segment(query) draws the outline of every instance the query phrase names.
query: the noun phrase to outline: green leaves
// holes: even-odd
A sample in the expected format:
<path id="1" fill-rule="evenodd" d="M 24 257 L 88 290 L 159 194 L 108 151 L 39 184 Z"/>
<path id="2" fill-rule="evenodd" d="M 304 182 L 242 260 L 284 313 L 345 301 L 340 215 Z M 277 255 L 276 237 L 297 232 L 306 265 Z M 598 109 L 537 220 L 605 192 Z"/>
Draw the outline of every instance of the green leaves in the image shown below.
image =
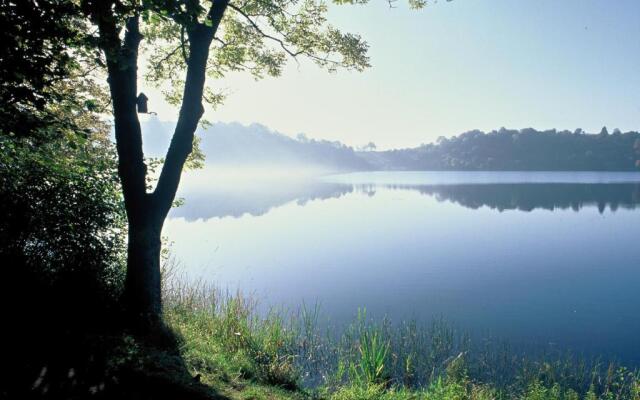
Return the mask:
<path id="1" fill-rule="evenodd" d="M 330 25 L 327 19 L 328 8 L 326 2 L 319 0 L 245 0 L 230 3 L 216 33 L 207 64 L 207 76 L 216 79 L 221 79 L 231 72 L 247 72 L 257 80 L 269 76 L 278 77 L 289 60 L 299 61 L 306 59 L 331 72 L 343 69 L 361 71 L 370 66 L 367 54 L 368 45 L 359 35 L 342 31 Z M 150 2 L 155 6 L 148 8 L 149 15 L 143 18 L 145 40 L 143 44 L 150 64 L 145 76 L 147 80 L 159 86 L 171 88 L 164 92 L 170 102 L 177 105 L 180 101 L 189 49 L 188 33 L 195 22 L 212 27 L 212 21 L 206 16 L 202 7 L 202 12 L 190 19 L 185 15 L 177 16 L 178 11 Z M 215 106 L 224 99 L 219 96 L 205 96 L 204 101 Z M 346 4 L 362 4 L 366 1 L 354 0 L 335 3 Z"/>
<path id="2" fill-rule="evenodd" d="M 89 99 L 84 101 L 84 105 L 87 110 L 87 111 L 94 112 L 98 110 L 98 103 L 93 99 Z"/>
<path id="3" fill-rule="evenodd" d="M 415 9 L 420 9 L 424 8 L 427 4 L 427 1 L 425 0 L 408 0 L 408 5 L 409 3 L 410 8 Z"/>
<path id="4" fill-rule="evenodd" d="M 124 246 L 124 231 L 125 221 L 113 150 L 107 142 L 98 141 L 70 133 L 62 138 L 35 146 L 29 139 L 0 136 L 0 169 L 4 172 L 0 177 L 0 207 L 3 217 L 0 227 L 0 251 L 4 259 L 18 256 L 26 264 L 21 268 L 28 268 L 53 280 L 81 269 L 86 273 L 94 273 L 95 280 L 103 278 L 112 281 L 119 274 Z"/>

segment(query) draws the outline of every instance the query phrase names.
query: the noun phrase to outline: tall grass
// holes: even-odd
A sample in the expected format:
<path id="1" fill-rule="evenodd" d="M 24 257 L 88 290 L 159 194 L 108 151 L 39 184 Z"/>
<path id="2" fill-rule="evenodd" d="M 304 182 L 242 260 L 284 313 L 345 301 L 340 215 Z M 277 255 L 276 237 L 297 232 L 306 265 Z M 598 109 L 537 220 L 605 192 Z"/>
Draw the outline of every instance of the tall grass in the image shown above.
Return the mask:
<path id="1" fill-rule="evenodd" d="M 258 314 L 255 300 L 240 293 L 228 293 L 201 281 L 190 281 L 180 272 L 175 263 L 168 263 L 163 272 L 163 292 L 166 322 L 182 337 L 181 352 L 193 375 L 200 375 L 207 383 L 224 382 L 239 386 L 248 380 L 289 389 L 305 388 L 334 399 L 397 398 L 452 399 L 595 400 L 640 399 L 640 373 L 611 363 L 607 364 L 566 354 L 540 352 L 533 356 L 499 341 L 481 341 L 477 343 L 441 318 L 426 325 L 411 321 L 393 324 L 387 319 L 376 321 L 368 318 L 365 310 L 360 310 L 352 322 L 345 327 L 334 327 L 322 323 L 319 307 L 303 305 L 295 312 L 273 311 Z"/>
<path id="2" fill-rule="evenodd" d="M 165 320 L 182 339 L 182 348 L 183 358 L 192 368 L 194 374 L 208 377 L 213 381 L 219 379 L 233 384 L 248 379 L 287 388 L 298 388 L 300 379 L 295 364 L 296 355 L 292 346 L 295 342 L 296 334 L 290 330 L 283 314 L 274 312 L 261 319 L 256 311 L 256 302 L 240 293 L 229 293 L 200 281 L 190 281 L 182 274 L 174 262 L 168 262 L 163 270 L 163 298 L 165 309 Z"/>
<path id="3" fill-rule="evenodd" d="M 388 365 L 390 352 L 390 340 L 386 338 L 382 329 L 378 326 L 374 324 L 367 324 L 366 315 L 366 310 L 358 310 L 356 324 L 351 325 L 346 337 L 350 339 L 355 336 L 356 340 L 354 343 L 357 351 L 348 356 L 344 356 L 338 359 L 337 376 L 340 381 L 345 372 L 347 372 L 350 383 L 360 386 L 374 386 L 387 385 L 389 381 L 389 369 Z M 348 360 L 348 369 L 345 364 Z"/>

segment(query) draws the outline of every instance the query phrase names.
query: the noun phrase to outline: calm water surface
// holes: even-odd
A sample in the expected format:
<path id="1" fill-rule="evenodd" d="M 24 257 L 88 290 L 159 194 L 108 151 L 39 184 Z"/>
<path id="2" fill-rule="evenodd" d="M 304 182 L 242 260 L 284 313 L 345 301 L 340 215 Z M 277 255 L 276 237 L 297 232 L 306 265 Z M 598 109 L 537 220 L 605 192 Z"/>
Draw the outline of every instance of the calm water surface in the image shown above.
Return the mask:
<path id="1" fill-rule="evenodd" d="M 205 170 L 195 175 L 187 176 L 181 190 L 187 204 L 173 211 L 163 231 L 173 243 L 172 252 L 192 277 L 202 277 L 223 287 L 256 295 L 264 306 L 281 305 L 295 309 L 302 303 L 320 302 L 323 312 L 336 323 L 350 320 L 360 307 L 366 307 L 369 314 L 399 320 L 413 318 L 427 321 L 440 315 L 475 334 L 497 336 L 515 343 L 542 343 L 587 353 L 599 353 L 640 366 L 640 173 L 401 172 L 358 173 L 314 178 L 220 178 Z"/>

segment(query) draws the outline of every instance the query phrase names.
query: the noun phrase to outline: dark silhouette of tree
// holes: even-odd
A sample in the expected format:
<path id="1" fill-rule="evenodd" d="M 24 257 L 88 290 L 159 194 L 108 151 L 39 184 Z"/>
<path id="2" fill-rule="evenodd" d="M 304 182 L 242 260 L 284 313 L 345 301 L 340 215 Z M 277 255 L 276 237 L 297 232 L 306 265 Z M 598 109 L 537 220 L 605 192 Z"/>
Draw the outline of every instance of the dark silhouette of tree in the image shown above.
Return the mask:
<path id="1" fill-rule="evenodd" d="M 375 143 L 373 142 L 369 142 L 369 143 L 364 146 L 363 146 L 362 150 L 365 151 L 375 151 L 377 147 Z"/>
<path id="2" fill-rule="evenodd" d="M 602 136 L 606 136 L 609 135 L 606 125 L 605 127 L 604 125 L 600 132 L 601 137 Z"/>
<path id="3" fill-rule="evenodd" d="M 123 242 L 118 231 L 123 228 L 113 148 L 108 139 L 109 128 L 95 111 L 107 103 L 98 86 L 87 76 L 80 63 L 86 60 L 81 34 L 82 16 L 73 2 L 24 0 L 19 2 L 0 1 L 0 23 L 3 27 L 0 37 L 7 48 L 0 55 L 0 205 L 3 217 L 0 227 L 0 257 L 19 273 L 29 268 L 31 276 L 52 276 L 63 270 L 67 274 L 93 271 L 95 276 L 114 266 L 117 249 Z"/>

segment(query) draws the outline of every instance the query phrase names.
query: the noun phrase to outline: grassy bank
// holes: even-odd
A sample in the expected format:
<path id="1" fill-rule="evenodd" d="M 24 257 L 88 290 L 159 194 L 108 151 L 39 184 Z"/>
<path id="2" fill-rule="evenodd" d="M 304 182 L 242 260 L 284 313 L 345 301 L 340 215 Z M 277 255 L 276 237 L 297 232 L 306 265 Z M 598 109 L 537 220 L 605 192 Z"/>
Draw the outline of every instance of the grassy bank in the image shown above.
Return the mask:
<path id="1" fill-rule="evenodd" d="M 27 307 L 34 313 L 18 313 L 20 318 L 6 318 L 9 337 L 2 361 L 6 372 L 0 382 L 0 399 L 174 399 L 373 400 L 464 400 L 507 399 L 530 400 L 640 400 L 640 375 L 619 365 L 589 360 L 557 352 L 523 352 L 496 341 L 475 341 L 442 319 L 423 325 L 416 322 L 393 324 L 387 320 L 373 320 L 361 309 L 348 326 L 334 327 L 324 324 L 318 308 L 302 306 L 299 311 L 258 313 L 253 299 L 234 293 L 227 293 L 197 282 L 190 282 L 170 270 L 165 270 L 163 287 L 165 327 L 146 336 L 134 335 L 119 323 L 120 313 L 116 302 L 102 312 L 84 313 L 84 308 L 73 309 L 78 299 L 67 302 L 40 301 Z"/>
<path id="2" fill-rule="evenodd" d="M 318 398 L 339 400 L 362 399 L 490 399 L 555 400 L 640 399 L 640 374 L 620 366 L 581 359 L 565 354 L 541 354 L 534 357 L 526 357 L 503 344 L 476 344 L 441 319 L 423 327 L 415 322 L 393 325 L 388 321 L 372 321 L 362 309 L 350 325 L 340 330 L 321 328 L 318 309 L 305 307 L 294 313 L 273 312 L 260 316 L 255 310 L 255 302 L 238 294 L 228 294 L 202 284 L 184 284 L 185 280 L 169 272 L 165 277 L 164 293 L 166 322 L 179 338 L 179 351 L 189 373 L 219 393 L 231 398 L 248 399 L 281 399 Z"/>

